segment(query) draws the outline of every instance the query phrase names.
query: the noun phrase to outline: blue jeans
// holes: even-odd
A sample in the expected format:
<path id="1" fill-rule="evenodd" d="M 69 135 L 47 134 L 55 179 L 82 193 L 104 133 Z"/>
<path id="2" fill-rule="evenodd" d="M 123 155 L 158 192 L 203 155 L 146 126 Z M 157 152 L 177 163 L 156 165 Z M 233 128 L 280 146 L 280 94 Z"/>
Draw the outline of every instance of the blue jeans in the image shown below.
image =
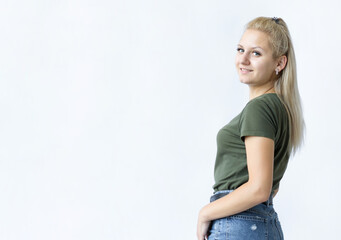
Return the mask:
<path id="1" fill-rule="evenodd" d="M 257 205 L 245 211 L 225 218 L 217 219 L 213 221 L 209 230 L 209 236 L 208 240 L 278 240 L 283 240 L 283 234 L 279 220 L 277 214 L 273 207 L 272 194 L 269 199 L 265 202 Z M 233 191 L 231 190 L 217 191 L 211 198 L 211 202 L 216 200 L 226 195 Z"/>

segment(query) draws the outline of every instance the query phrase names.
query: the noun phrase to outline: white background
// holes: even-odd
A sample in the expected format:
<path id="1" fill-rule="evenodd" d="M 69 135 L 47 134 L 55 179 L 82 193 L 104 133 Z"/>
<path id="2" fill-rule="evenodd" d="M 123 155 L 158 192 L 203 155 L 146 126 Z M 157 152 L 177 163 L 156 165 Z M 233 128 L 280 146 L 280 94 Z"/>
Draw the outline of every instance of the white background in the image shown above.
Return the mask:
<path id="1" fill-rule="evenodd" d="M 340 7 L 336 1 L 218 1 L 170 0 L 166 1 L 52 0 L 8 1 L 0 0 L 0 240 L 6 240 L 131 239 L 147 240 L 195 239 L 197 212 L 208 201 L 212 191 L 217 131 L 241 110 L 248 100 L 248 87 L 239 83 L 234 66 L 235 50 L 245 24 L 257 16 L 282 17 L 288 24 L 296 51 L 299 86 L 303 102 L 307 131 L 304 149 L 291 160 L 275 201 L 286 239 L 337 239 L 339 235 L 340 197 L 340 89 Z"/>

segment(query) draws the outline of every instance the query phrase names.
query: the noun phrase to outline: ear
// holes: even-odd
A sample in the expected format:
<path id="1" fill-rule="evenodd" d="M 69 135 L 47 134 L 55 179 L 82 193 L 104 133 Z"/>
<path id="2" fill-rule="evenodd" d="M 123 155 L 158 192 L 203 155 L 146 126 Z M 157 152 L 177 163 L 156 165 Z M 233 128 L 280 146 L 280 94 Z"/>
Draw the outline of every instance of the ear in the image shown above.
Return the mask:
<path id="1" fill-rule="evenodd" d="M 277 64 L 276 69 L 278 69 L 278 72 L 281 72 L 285 67 L 287 63 L 287 57 L 284 55 L 280 56 L 277 60 Z"/>

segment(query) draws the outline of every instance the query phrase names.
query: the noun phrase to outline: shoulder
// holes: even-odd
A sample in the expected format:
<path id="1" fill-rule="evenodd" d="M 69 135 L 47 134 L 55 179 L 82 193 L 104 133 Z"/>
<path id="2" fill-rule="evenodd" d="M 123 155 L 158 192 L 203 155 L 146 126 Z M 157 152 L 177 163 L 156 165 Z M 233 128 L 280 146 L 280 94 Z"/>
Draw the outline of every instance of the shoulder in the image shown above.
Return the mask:
<path id="1" fill-rule="evenodd" d="M 253 99 L 249 101 L 246 105 L 243 110 L 243 113 L 247 113 L 249 112 L 253 113 L 258 111 L 265 112 L 269 114 L 272 114 L 280 110 L 281 112 L 284 108 L 284 107 L 280 99 L 276 93 L 272 93 L 268 94 L 264 94 Z"/>
<path id="2" fill-rule="evenodd" d="M 280 101 L 279 96 L 275 93 L 267 93 L 269 94 L 264 94 L 257 97 L 249 101 L 246 106 L 251 105 L 267 105 L 280 103 Z"/>
<path id="3" fill-rule="evenodd" d="M 277 120 L 279 116 L 278 111 L 278 104 L 281 104 L 280 100 L 276 94 L 265 94 L 260 96 L 249 101 L 246 105 L 241 114 L 239 125 L 240 127 L 241 137 L 248 136 L 260 136 L 267 137 L 273 139 L 275 138 L 277 126 L 278 126 L 278 120 Z"/>

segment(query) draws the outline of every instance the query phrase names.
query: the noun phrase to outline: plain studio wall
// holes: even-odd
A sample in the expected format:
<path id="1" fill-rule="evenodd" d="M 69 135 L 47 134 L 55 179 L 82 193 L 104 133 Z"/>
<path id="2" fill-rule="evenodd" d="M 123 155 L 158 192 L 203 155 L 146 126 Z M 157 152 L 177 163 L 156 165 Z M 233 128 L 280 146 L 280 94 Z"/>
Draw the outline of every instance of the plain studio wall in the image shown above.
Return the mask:
<path id="1" fill-rule="evenodd" d="M 137 239 L 142 240 L 195 239 L 197 215 L 212 193 L 213 172 L 216 150 L 216 135 L 219 129 L 239 113 L 248 100 L 248 87 L 239 83 L 234 64 L 235 49 L 246 23 L 257 16 L 282 17 L 288 24 L 296 51 L 299 86 L 303 103 L 307 130 L 305 146 L 290 162 L 275 201 L 286 239 L 336 239 L 339 235 L 338 224 L 340 213 L 340 130 L 340 62 L 339 45 L 341 41 L 339 5 L 338 1 L 179 1 L 143 1 L 37 0 L 33 1 L 0 1 L 0 8 L 0 194 L 0 240 L 6 240 Z"/>

